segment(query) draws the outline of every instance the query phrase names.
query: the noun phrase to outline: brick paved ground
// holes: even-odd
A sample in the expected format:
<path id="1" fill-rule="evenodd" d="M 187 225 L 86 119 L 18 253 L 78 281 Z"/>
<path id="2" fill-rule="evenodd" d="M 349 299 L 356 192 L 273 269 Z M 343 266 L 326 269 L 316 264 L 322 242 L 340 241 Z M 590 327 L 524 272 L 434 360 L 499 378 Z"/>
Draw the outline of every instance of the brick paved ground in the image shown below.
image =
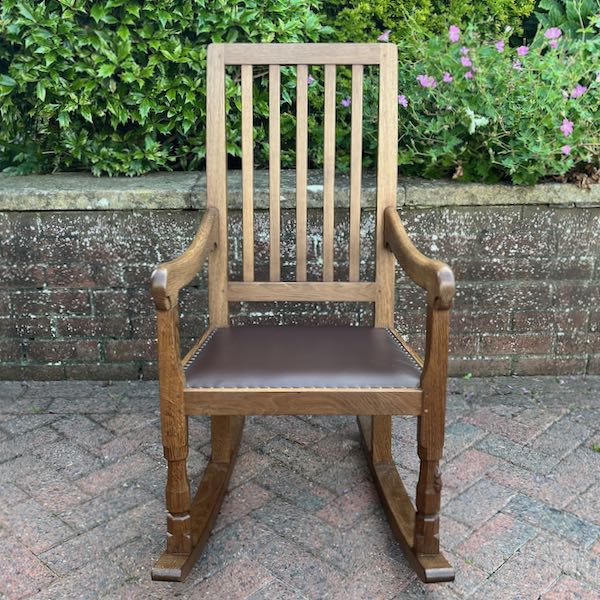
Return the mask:
<path id="1" fill-rule="evenodd" d="M 250 418 L 226 502 L 204 556 L 184 584 L 152 583 L 148 571 L 164 545 L 163 488 L 166 474 L 160 446 L 156 382 L 0 383 L 0 598 L 84 598 L 152 599 L 156 598 L 273 599 L 528 598 L 563 599 L 600 597 L 600 453 L 592 449 L 600 444 L 600 377 L 524 378 L 452 380 L 450 385 L 442 517 L 442 545 L 458 572 L 455 583 L 424 586 L 415 578 L 389 532 L 369 478 L 353 418 Z M 394 428 L 394 453 L 402 476 L 412 490 L 416 480 L 415 419 L 397 417 Z M 207 420 L 199 418 L 191 420 L 192 446 L 189 469 L 195 484 L 209 453 Z"/>

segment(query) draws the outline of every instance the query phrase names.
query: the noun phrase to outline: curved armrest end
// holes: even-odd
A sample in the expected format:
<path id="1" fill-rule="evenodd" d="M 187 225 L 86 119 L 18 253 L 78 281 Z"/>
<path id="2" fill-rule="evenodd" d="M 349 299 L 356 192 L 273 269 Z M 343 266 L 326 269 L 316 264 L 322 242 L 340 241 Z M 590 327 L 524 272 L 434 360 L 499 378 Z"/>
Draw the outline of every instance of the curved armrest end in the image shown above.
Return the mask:
<path id="1" fill-rule="evenodd" d="M 158 266 L 151 274 L 151 292 L 157 310 L 169 310 L 171 307 L 171 301 L 168 295 L 167 278 L 168 280 L 168 270 Z"/>
<path id="2" fill-rule="evenodd" d="M 416 248 L 410 239 L 403 225 L 397 210 L 393 207 L 388 207 L 385 211 L 385 241 L 390 250 L 395 256 L 401 266 L 414 283 L 427 290 L 429 304 L 437 309 L 446 310 L 450 308 L 455 290 L 455 282 L 453 273 L 450 267 L 443 262 L 426 257 Z"/>

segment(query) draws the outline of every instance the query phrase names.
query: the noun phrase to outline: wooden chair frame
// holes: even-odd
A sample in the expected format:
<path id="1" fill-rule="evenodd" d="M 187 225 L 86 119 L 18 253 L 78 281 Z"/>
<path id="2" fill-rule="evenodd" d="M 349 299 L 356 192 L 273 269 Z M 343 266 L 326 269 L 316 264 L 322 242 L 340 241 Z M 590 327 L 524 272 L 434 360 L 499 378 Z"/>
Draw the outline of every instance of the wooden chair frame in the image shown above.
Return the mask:
<path id="1" fill-rule="evenodd" d="M 167 548 L 152 570 L 152 579 L 181 581 L 186 577 L 206 543 L 224 497 L 236 457 L 246 414 L 356 414 L 368 462 L 393 532 L 421 580 L 428 582 L 453 580 L 454 572 L 438 548 L 441 481 L 439 466 L 443 448 L 448 349 L 449 312 L 454 292 L 454 277 L 448 265 L 422 255 L 411 242 L 396 210 L 397 170 L 397 50 L 394 44 L 213 44 L 208 47 L 207 100 L 207 207 L 194 240 L 181 256 L 158 266 L 152 274 L 151 288 L 157 311 L 158 353 L 162 439 L 168 467 L 166 488 Z M 245 300 L 366 301 L 375 302 L 374 326 L 389 328 L 423 369 L 419 388 L 377 389 L 186 389 L 184 367 L 214 328 L 229 327 L 228 302 Z M 297 204 L 297 269 L 295 282 L 281 282 L 279 259 L 279 65 L 298 65 Z M 269 282 L 254 282 L 252 222 L 252 65 L 269 65 L 270 123 L 271 245 Z M 325 65 L 325 91 L 323 243 L 323 282 L 306 281 L 306 171 L 307 157 L 306 126 L 308 65 Z M 359 249 L 361 126 L 363 69 L 364 64 L 379 65 L 379 137 L 377 173 L 376 268 L 375 282 L 358 282 Z M 333 213 L 335 129 L 335 68 L 337 64 L 352 65 L 353 82 L 350 214 L 350 274 L 348 282 L 333 281 Z M 227 205 L 225 115 L 225 64 L 241 65 L 243 173 L 243 282 L 229 282 L 227 272 Z M 426 349 L 423 361 L 394 330 L 395 258 L 414 283 L 427 291 Z M 181 360 L 178 325 L 178 294 L 197 274 L 208 258 L 210 328 Z M 393 414 L 417 415 L 420 468 L 414 509 L 392 459 L 391 435 Z M 186 467 L 189 415 L 210 415 L 212 454 L 194 499 L 191 495 Z"/>

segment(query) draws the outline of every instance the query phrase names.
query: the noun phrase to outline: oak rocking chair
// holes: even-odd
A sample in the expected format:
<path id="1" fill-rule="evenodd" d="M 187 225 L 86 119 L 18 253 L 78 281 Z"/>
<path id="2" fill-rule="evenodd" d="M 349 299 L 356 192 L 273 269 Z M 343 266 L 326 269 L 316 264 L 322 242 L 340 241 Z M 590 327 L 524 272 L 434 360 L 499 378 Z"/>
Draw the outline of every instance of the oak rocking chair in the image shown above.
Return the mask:
<path id="1" fill-rule="evenodd" d="M 452 581 L 455 572 L 440 552 L 438 535 L 441 485 L 439 466 L 443 448 L 449 311 L 454 291 L 454 277 L 447 264 L 424 257 L 411 242 L 396 211 L 397 171 L 397 48 L 392 44 L 213 44 L 208 47 L 207 100 L 207 207 L 194 240 L 182 256 L 158 266 L 151 277 L 151 290 L 157 309 L 161 428 L 168 471 L 166 488 L 167 532 L 166 550 L 153 567 L 152 579 L 183 581 L 207 542 L 225 494 L 240 442 L 245 415 L 356 415 L 373 478 L 393 531 L 418 576 L 425 582 Z M 358 301 L 375 303 L 374 327 L 229 326 L 228 303 L 242 301 Z M 307 89 L 309 65 L 324 65 L 324 156 L 322 281 L 307 281 Z M 281 282 L 280 247 L 280 65 L 291 65 L 297 68 L 296 213 L 296 281 Z M 269 111 L 270 248 L 269 281 L 255 281 L 253 222 L 253 135 L 252 118 L 254 65 L 268 67 Z M 374 281 L 359 281 L 359 259 L 363 89 L 364 65 L 379 66 L 379 99 Z M 351 65 L 352 80 L 349 223 L 349 281 L 335 281 L 333 261 L 336 79 L 336 65 Z M 225 104 L 226 64 L 239 66 L 242 103 L 243 281 L 228 281 L 226 108 Z M 426 351 L 423 361 L 394 329 L 395 258 L 411 279 L 427 291 Z M 209 328 L 182 360 L 180 353 L 178 325 L 178 292 L 196 276 L 207 258 L 209 279 Z M 417 415 L 420 468 L 414 509 L 392 460 L 391 437 L 392 415 Z M 210 415 L 212 454 L 194 499 L 191 495 L 186 468 L 189 415 Z"/>

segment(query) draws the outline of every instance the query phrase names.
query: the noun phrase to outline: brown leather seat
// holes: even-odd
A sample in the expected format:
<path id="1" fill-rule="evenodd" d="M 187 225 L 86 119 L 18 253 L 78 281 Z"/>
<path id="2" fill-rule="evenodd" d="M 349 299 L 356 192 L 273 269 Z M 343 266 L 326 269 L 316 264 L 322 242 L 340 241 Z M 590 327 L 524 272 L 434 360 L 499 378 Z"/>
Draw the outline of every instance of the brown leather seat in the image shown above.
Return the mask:
<path id="1" fill-rule="evenodd" d="M 421 368 L 387 328 L 326 326 L 322 327 L 294 326 L 242 326 L 216 329 L 195 354 L 185 369 L 187 388 L 314 388 L 330 387 L 359 388 L 419 387 Z"/>

